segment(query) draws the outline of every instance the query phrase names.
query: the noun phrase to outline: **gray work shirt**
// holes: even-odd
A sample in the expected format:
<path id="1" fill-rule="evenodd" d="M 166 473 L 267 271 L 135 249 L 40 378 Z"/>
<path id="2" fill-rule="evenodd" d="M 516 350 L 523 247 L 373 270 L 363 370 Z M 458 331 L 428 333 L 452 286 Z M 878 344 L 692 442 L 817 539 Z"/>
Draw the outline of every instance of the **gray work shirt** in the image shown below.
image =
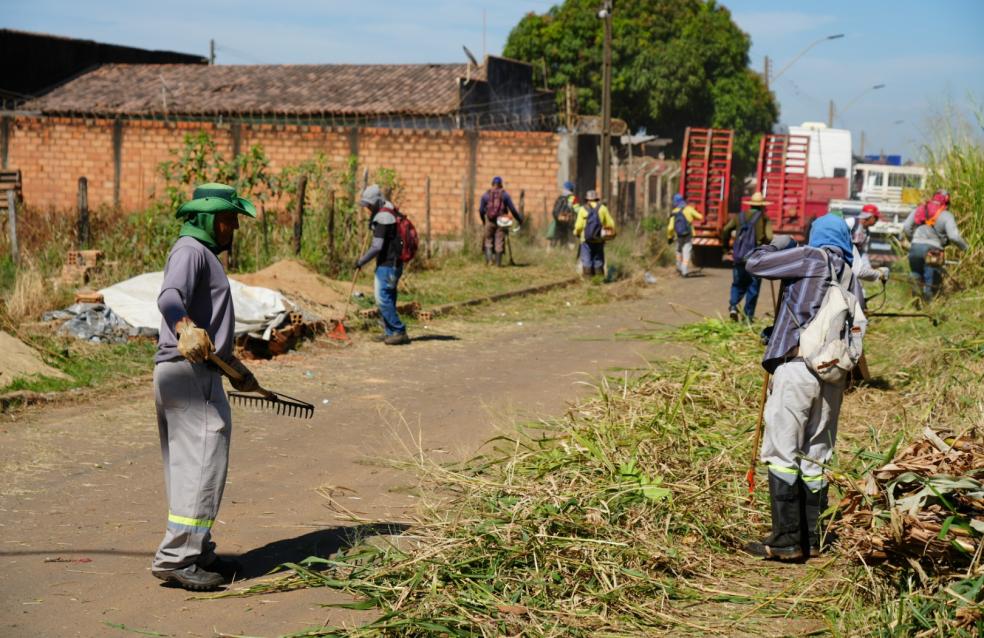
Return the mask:
<path id="1" fill-rule="evenodd" d="M 172 247 L 166 262 L 161 293 L 173 289 L 181 296 L 187 314 L 197 327 L 205 328 L 215 347 L 220 358 L 227 360 L 231 357 L 234 337 L 234 307 L 228 278 L 219 260 L 206 246 L 194 238 L 186 236 L 178 239 Z M 177 338 L 166 320 L 162 318 L 155 363 L 183 359 L 177 348 Z"/>
<path id="2" fill-rule="evenodd" d="M 756 247 L 749 255 L 745 267 L 749 274 L 767 279 L 782 280 L 779 296 L 779 305 L 772 333 L 763 358 L 763 367 L 771 373 L 788 357 L 792 356 L 799 344 L 800 326 L 805 327 L 814 317 L 819 310 L 829 286 L 828 258 L 839 276 L 847 264 L 840 249 L 833 247 L 820 248 L 805 246 L 780 251 L 772 244 Z M 856 277 L 852 276 L 850 290 L 859 300 L 863 299 L 863 292 Z"/>
<path id="3" fill-rule="evenodd" d="M 953 214 L 948 210 L 943 210 L 938 216 L 934 225 L 924 224 L 916 225 L 915 220 L 916 211 L 911 212 L 903 224 L 903 231 L 913 244 L 926 244 L 938 248 L 944 248 L 948 243 L 952 243 L 965 251 L 969 248 L 959 231 Z"/>

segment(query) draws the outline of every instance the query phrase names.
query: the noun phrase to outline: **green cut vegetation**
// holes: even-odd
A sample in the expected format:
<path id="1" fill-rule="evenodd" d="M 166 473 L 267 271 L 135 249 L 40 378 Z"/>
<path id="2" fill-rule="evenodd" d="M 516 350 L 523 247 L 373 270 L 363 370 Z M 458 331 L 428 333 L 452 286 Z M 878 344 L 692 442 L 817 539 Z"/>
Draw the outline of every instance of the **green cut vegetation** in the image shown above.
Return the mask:
<path id="1" fill-rule="evenodd" d="M 744 480 L 762 380 L 757 329 L 711 319 L 676 330 L 633 335 L 690 345 L 691 355 L 642 370 L 635 378 L 602 379 L 595 397 L 575 405 L 564 418 L 535 422 L 490 442 L 479 456 L 459 465 L 437 465 L 420 453 L 409 465 L 419 473 L 428 505 L 407 538 L 388 537 L 358 544 L 331 557 L 312 557 L 299 564 L 284 565 L 289 574 L 223 595 L 263 594 L 309 587 L 328 587 L 352 594 L 355 609 L 380 609 L 379 618 L 357 629 L 316 628 L 297 636 L 468 635 L 604 636 L 649 634 L 698 635 L 972 636 L 984 628 L 981 553 L 955 571 L 916 562 L 860 565 L 834 548 L 828 556 L 799 566 L 756 561 L 736 551 L 745 540 L 765 533 L 768 503 L 761 486 L 750 505 Z M 917 439 L 923 427 L 967 433 L 981 417 L 984 367 L 982 290 L 976 289 L 946 300 L 945 320 L 935 330 L 923 319 L 875 320 L 866 343 L 876 382 L 853 389 L 845 399 L 837 457 L 830 470 L 839 482 L 860 482 L 864 471 L 888 461 L 901 444 Z M 891 299 L 899 299 L 905 285 L 892 286 Z"/>

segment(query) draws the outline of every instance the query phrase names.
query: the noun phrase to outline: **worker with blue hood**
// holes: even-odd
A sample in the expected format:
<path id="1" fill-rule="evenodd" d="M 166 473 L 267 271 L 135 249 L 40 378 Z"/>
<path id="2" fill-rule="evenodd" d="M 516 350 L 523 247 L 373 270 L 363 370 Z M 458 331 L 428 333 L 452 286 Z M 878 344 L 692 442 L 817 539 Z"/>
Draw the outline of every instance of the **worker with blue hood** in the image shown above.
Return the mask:
<path id="1" fill-rule="evenodd" d="M 799 351 L 801 331 L 807 327 L 818 313 L 834 276 L 858 299 L 864 296 L 851 268 L 853 253 L 850 230 L 843 218 L 829 214 L 816 219 L 812 225 L 807 246 L 800 246 L 788 235 L 776 235 L 770 243 L 753 249 L 744 266 L 751 275 L 781 282 L 777 311 L 762 363 L 772 379 L 764 411 L 765 426 L 759 458 L 768 468 L 772 521 L 772 531 L 763 541 L 746 544 L 745 550 L 754 555 L 776 560 L 796 560 L 819 555 L 821 548 L 820 514 L 827 508 L 827 481 L 822 470 L 833 454 L 840 408 L 846 383 L 825 381 L 809 367 Z"/>

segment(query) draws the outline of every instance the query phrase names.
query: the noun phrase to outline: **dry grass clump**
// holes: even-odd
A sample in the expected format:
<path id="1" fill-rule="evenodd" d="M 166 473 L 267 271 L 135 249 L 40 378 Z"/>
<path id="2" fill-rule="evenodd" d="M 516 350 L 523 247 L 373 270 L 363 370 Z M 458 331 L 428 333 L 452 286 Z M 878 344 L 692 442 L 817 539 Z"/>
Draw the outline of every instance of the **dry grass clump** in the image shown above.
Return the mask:
<path id="1" fill-rule="evenodd" d="M 975 431 L 955 437 L 927 429 L 922 440 L 913 443 L 897 453 L 890 462 L 867 473 L 861 485 L 843 478 L 839 517 L 831 526 L 842 550 L 869 563 L 887 561 L 908 566 L 910 559 L 922 562 L 925 572 L 951 573 L 966 569 L 971 562 L 979 558 L 979 549 L 984 533 L 984 442 Z"/>
<path id="2" fill-rule="evenodd" d="M 38 321 L 42 313 L 51 309 L 53 305 L 65 301 L 70 302 L 70 297 L 63 291 L 59 291 L 52 282 L 32 260 L 28 260 L 16 271 L 13 287 L 0 297 L 0 302 L 4 306 L 6 315 L 13 324 L 17 325 L 24 321 Z"/>

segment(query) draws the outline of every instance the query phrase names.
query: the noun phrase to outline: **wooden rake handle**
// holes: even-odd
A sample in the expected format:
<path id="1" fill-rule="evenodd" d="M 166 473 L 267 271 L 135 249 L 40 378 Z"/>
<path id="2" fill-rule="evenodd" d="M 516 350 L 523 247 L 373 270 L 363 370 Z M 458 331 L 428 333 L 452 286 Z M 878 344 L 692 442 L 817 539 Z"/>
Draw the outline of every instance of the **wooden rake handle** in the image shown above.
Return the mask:
<path id="1" fill-rule="evenodd" d="M 216 355 L 214 351 L 209 353 L 209 361 L 218 366 L 226 376 L 233 380 L 238 381 L 243 380 L 243 375 L 241 374 L 227 363 Z M 277 396 L 274 393 L 258 386 L 257 392 L 268 398 L 274 398 Z"/>

